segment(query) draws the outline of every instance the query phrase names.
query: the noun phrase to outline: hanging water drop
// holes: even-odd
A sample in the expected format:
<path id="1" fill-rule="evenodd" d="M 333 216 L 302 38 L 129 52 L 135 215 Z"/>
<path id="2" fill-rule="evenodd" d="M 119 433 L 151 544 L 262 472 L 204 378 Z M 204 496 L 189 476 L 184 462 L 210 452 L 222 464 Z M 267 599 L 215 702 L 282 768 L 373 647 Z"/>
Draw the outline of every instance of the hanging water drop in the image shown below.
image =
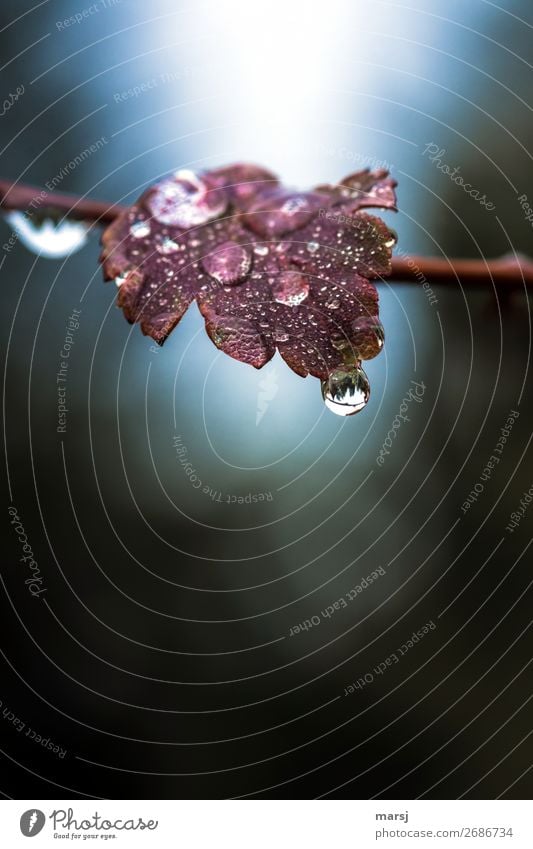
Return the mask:
<path id="1" fill-rule="evenodd" d="M 58 223 L 49 218 L 39 221 L 34 221 L 20 211 L 12 211 L 4 216 L 24 246 L 33 252 L 43 257 L 53 259 L 63 258 L 81 249 L 85 244 L 87 240 L 88 225 L 83 222 L 64 220 Z"/>
<path id="2" fill-rule="evenodd" d="M 337 415 L 344 416 L 354 415 L 362 410 L 368 402 L 370 394 L 370 386 L 367 376 L 359 364 L 349 369 L 337 369 L 330 374 L 328 378 L 321 382 L 322 395 L 327 408 Z"/>

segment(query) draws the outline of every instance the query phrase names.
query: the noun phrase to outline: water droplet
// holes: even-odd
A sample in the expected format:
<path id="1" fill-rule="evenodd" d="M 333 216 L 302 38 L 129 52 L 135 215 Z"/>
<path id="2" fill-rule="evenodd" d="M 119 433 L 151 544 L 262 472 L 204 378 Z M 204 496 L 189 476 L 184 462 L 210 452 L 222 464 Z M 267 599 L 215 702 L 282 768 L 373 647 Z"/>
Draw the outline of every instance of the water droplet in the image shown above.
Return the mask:
<path id="1" fill-rule="evenodd" d="M 320 246 L 318 242 L 314 241 L 311 241 L 307 243 L 306 247 L 308 252 L 310 253 L 314 253 L 318 250 Z"/>
<path id="2" fill-rule="evenodd" d="M 114 281 L 117 287 L 120 287 L 125 281 L 128 275 L 128 273 L 126 273 L 126 274 L 115 277 Z"/>
<path id="3" fill-rule="evenodd" d="M 385 334 L 383 326 L 379 320 L 376 320 L 375 327 L 375 331 L 377 339 L 378 346 L 380 349 L 383 347 L 385 339 Z"/>
<path id="4" fill-rule="evenodd" d="M 276 342 L 284 342 L 289 340 L 289 334 L 284 328 L 280 326 L 276 326 L 273 333 L 274 338 Z"/>
<path id="5" fill-rule="evenodd" d="M 229 241 L 219 246 L 202 260 L 202 266 L 206 272 L 220 283 L 224 285 L 233 285 L 242 281 L 248 274 L 251 268 L 252 259 L 249 251 L 243 246 L 235 242 Z"/>
<path id="6" fill-rule="evenodd" d="M 11 211 L 5 217 L 24 246 L 33 252 L 45 258 L 63 258 L 81 249 L 86 244 L 88 227 L 84 222 L 65 220 L 57 223 L 51 219 L 45 219 L 41 221 L 34 221 L 20 211 Z"/>
<path id="7" fill-rule="evenodd" d="M 383 347 L 385 339 L 385 335 L 383 326 L 377 316 L 366 316 L 359 317 L 352 322 L 352 335 L 353 343 L 358 352 L 360 359 L 366 360 L 371 359 L 379 354 Z"/>
<path id="8" fill-rule="evenodd" d="M 272 291 L 274 299 L 279 303 L 289 306 L 298 306 L 306 299 L 309 293 L 309 283 L 306 277 L 298 272 L 292 271 L 286 271 L 281 273 L 274 283 Z"/>
<path id="9" fill-rule="evenodd" d="M 227 207 L 227 197 L 224 191 L 220 189 L 210 191 L 208 186 L 194 171 L 182 170 L 177 172 L 171 177 L 160 182 L 149 191 L 146 197 L 146 205 L 155 219 L 161 223 L 184 228 L 198 226 L 221 215 Z"/>
<path id="10" fill-rule="evenodd" d="M 264 256 L 268 255 L 269 251 L 269 247 L 265 245 L 256 245 L 253 250 L 256 255 L 260 256 Z"/>
<path id="11" fill-rule="evenodd" d="M 390 228 L 389 227 L 390 233 L 390 238 L 384 243 L 386 248 L 394 248 L 398 241 L 398 236 L 396 232 Z"/>
<path id="12" fill-rule="evenodd" d="M 259 198 L 250 208 L 244 219 L 247 226 L 259 235 L 269 237 L 273 236 L 277 237 L 303 227 L 315 216 L 324 201 L 323 197 L 317 194 L 291 192 L 277 190 Z"/>
<path id="13" fill-rule="evenodd" d="M 157 251 L 161 254 L 166 255 L 174 253 L 180 249 L 180 246 L 173 240 L 166 236 L 161 243 L 157 245 Z"/>
<path id="14" fill-rule="evenodd" d="M 332 345 L 339 351 L 343 351 L 349 348 L 351 344 L 349 339 L 346 334 L 339 330 L 332 333 L 330 340 Z"/>
<path id="15" fill-rule="evenodd" d="M 340 304 L 341 303 L 339 298 L 335 296 L 331 296 L 326 302 L 326 308 L 331 310 L 335 310 L 339 308 Z"/>
<path id="16" fill-rule="evenodd" d="M 332 372 L 327 379 L 321 382 L 322 395 L 327 408 L 337 415 L 348 416 L 360 412 L 367 404 L 370 393 L 370 386 L 367 376 L 361 367 L 358 365 L 349 369 L 338 369 Z"/>
<path id="17" fill-rule="evenodd" d="M 132 223 L 130 230 L 130 234 L 135 238 L 144 238 L 150 235 L 151 229 L 149 222 L 142 220 Z"/>

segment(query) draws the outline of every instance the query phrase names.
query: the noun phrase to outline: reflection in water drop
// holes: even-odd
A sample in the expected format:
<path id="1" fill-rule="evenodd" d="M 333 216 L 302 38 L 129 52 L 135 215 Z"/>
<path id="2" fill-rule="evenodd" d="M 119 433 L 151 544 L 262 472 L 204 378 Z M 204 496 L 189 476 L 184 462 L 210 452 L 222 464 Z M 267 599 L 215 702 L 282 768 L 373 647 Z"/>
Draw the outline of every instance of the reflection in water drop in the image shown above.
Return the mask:
<path id="1" fill-rule="evenodd" d="M 4 217 L 13 229 L 20 240 L 29 250 L 46 258 L 63 258 L 79 250 L 85 245 L 87 238 L 88 225 L 83 222 L 65 220 L 57 224 L 51 219 L 46 219 L 41 222 L 34 222 L 21 211 L 11 211 Z"/>
<path id="2" fill-rule="evenodd" d="M 340 416 L 348 416 L 360 412 L 367 404 L 370 393 L 370 386 L 367 376 L 360 365 L 347 369 L 338 369 L 332 372 L 327 379 L 321 382 L 322 394 L 325 404 L 329 410 Z"/>
<path id="3" fill-rule="evenodd" d="M 309 293 L 309 283 L 306 277 L 299 272 L 291 271 L 286 271 L 281 273 L 274 283 L 272 291 L 273 297 L 278 303 L 290 306 L 298 306 L 306 299 Z"/>

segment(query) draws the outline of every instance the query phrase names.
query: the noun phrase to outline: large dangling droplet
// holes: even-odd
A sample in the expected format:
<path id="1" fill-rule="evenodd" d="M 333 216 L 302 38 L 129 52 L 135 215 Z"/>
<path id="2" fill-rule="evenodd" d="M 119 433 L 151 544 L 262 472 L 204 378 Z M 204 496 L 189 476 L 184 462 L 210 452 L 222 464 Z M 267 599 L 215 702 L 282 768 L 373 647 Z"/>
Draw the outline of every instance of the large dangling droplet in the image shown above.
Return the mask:
<path id="1" fill-rule="evenodd" d="M 81 249 L 87 242 L 88 225 L 84 222 L 68 220 L 66 219 L 58 223 L 50 218 L 35 221 L 20 211 L 12 211 L 6 214 L 5 218 L 25 247 L 43 257 L 53 259 L 63 258 Z"/>
<path id="2" fill-rule="evenodd" d="M 370 385 L 366 374 L 359 364 L 348 369 L 337 369 L 330 374 L 328 378 L 321 382 L 322 395 L 327 408 L 337 415 L 344 416 L 354 415 L 362 410 L 368 402 L 370 394 Z"/>

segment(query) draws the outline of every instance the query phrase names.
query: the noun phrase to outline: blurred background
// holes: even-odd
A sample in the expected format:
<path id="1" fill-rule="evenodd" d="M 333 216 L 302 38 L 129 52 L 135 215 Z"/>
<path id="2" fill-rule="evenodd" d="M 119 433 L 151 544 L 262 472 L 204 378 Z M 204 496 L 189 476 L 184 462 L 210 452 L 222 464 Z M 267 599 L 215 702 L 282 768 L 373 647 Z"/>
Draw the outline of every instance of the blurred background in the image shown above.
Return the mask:
<path id="1" fill-rule="evenodd" d="M 1 793 L 13 798 L 417 798 L 528 798 L 531 794 L 531 517 L 524 496 L 531 487 L 531 316 L 527 294 L 453 282 L 444 287 L 379 283 L 386 347 L 367 367 L 373 395 L 364 413 L 344 420 L 325 410 L 318 380 L 297 378 L 278 357 L 258 372 L 221 354 L 208 339 L 195 304 L 160 351 L 114 307 L 116 288 L 102 283 L 97 227 L 82 249 L 65 259 L 49 260 L 8 242 L 13 227 L 2 220 L 0 262 L 4 372 L 5 551 L 1 590 Z M 533 198 L 531 159 L 533 18 L 528 0 L 431 0 L 265 4 L 113 0 L 87 2 L 4 0 L 0 13 L 2 80 L 0 176 L 42 187 L 55 178 L 56 190 L 123 203 L 132 202 L 146 186 L 176 168 L 206 168 L 242 160 L 264 164 L 298 187 L 335 181 L 363 167 L 387 167 L 399 182 L 399 213 L 382 215 L 399 233 L 398 253 L 484 258 L 532 250 L 532 230 L 519 197 Z M 57 373 L 73 309 L 79 311 L 68 360 L 66 431 L 58 433 Z M 385 443 L 403 401 L 415 385 L 423 386 L 393 438 Z M 474 188 L 469 195 L 438 166 L 440 160 Z M 29 562 L 20 525 L 40 572 L 32 590 Z M 388 443 L 384 464 L 375 460 Z"/>

